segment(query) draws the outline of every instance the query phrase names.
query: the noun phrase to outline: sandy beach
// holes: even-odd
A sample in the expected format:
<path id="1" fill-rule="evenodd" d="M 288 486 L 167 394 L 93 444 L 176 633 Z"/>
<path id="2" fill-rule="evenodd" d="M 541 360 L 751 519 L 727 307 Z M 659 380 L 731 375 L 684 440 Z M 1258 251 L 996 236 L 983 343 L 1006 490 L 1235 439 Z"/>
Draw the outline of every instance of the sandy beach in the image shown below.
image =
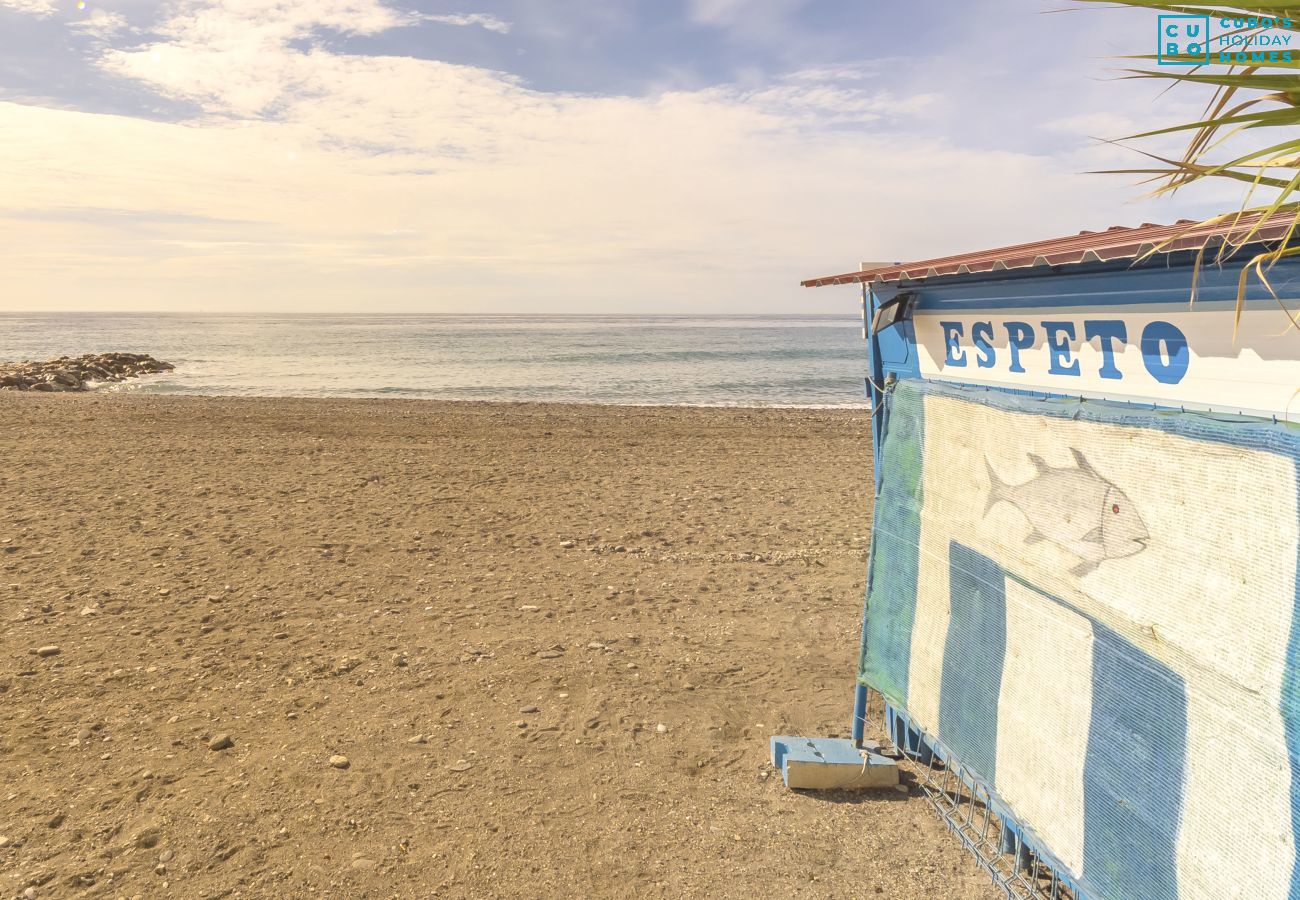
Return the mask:
<path id="1" fill-rule="evenodd" d="M 157 397 L 96 394 L 0 394 L 0 791 L 0 897 L 250 897 L 579 897 L 584 896 L 990 898 L 997 894 L 915 790 L 804 796 L 787 791 L 767 763 L 770 734 L 846 735 L 870 522 L 870 451 L 866 415 L 849 411 L 737 410 Z"/>

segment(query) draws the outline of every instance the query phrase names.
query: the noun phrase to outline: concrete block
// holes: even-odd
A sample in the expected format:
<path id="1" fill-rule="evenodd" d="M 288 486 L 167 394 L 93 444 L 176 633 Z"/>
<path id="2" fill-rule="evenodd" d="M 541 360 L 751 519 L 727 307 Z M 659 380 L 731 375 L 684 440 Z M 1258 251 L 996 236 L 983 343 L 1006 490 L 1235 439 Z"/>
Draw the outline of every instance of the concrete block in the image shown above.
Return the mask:
<path id="1" fill-rule="evenodd" d="M 898 766 L 895 761 L 874 752 L 878 745 L 868 745 L 860 749 L 847 739 L 813 738 L 778 736 L 771 739 L 772 764 L 781 771 L 786 786 L 793 789 L 824 790 L 846 790 L 885 788 L 899 784 Z"/>

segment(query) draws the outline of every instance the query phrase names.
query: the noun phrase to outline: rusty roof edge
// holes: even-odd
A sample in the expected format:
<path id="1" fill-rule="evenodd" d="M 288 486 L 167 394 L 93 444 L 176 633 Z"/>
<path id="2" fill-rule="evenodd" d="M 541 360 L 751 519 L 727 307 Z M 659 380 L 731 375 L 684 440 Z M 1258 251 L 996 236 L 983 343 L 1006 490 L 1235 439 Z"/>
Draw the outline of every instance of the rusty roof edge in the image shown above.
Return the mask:
<path id="1" fill-rule="evenodd" d="M 1208 226 L 1185 219 L 1171 225 L 1145 225 L 1134 228 L 1114 226 L 1106 230 L 932 259 L 882 265 L 878 267 L 801 281 L 802 286 L 811 287 L 865 283 L 886 283 L 908 279 L 923 280 L 927 278 L 1044 266 L 1056 266 L 1142 258 L 1157 252 L 1168 253 L 1204 249 L 1245 239 L 1257 225 L 1256 233 L 1245 243 L 1256 244 L 1279 240 L 1286 236 L 1294 219 L 1294 213 L 1279 213 L 1262 221 L 1259 214 Z"/>

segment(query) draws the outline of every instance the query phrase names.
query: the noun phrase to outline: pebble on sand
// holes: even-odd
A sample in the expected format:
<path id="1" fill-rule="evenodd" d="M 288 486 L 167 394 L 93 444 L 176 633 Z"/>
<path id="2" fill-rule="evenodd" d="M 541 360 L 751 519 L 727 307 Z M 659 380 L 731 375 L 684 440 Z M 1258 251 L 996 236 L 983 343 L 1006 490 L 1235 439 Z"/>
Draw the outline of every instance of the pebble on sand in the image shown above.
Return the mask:
<path id="1" fill-rule="evenodd" d="M 36 654 L 40 657 L 52 657 L 58 655 L 62 652 L 60 647 L 55 645 L 48 645 L 40 647 L 36 650 Z"/>
<path id="2" fill-rule="evenodd" d="M 213 751 L 220 751 L 232 748 L 235 744 L 229 734 L 223 733 L 214 737 L 209 741 L 208 748 Z"/>
<path id="3" fill-rule="evenodd" d="M 346 756 L 340 755 L 332 755 L 329 759 L 329 765 L 335 768 L 342 769 L 346 769 L 350 767 L 350 761 Z"/>

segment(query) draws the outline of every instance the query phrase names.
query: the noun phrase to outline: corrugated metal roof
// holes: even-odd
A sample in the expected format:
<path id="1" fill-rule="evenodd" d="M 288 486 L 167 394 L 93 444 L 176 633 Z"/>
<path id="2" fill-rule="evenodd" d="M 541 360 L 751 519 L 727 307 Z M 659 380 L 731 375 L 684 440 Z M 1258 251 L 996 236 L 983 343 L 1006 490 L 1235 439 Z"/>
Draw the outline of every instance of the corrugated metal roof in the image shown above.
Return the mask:
<path id="1" fill-rule="evenodd" d="M 905 263 L 869 264 L 860 271 L 802 281 L 805 288 L 868 282 L 883 283 L 1041 266 L 1045 267 L 1137 258 L 1159 246 L 1161 252 L 1196 250 L 1220 244 L 1226 236 L 1236 240 L 1244 238 L 1260 217 L 1252 215 L 1202 228 L 1188 228 L 1196 223 L 1186 218 L 1171 225 L 1144 224 L 1137 227 L 1114 226 L 1100 232 L 1082 231 L 1076 235 L 964 254 Z M 1294 213 L 1278 213 L 1264 221 L 1251 243 L 1282 240 L 1294 217 Z"/>

